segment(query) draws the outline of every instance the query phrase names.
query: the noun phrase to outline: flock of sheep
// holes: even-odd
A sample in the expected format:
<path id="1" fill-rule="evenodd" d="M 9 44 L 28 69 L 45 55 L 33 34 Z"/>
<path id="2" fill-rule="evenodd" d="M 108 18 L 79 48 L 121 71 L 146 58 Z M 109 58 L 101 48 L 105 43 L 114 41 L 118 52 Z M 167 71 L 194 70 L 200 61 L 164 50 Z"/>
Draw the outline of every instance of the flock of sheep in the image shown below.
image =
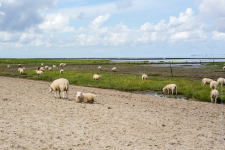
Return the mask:
<path id="1" fill-rule="evenodd" d="M 64 92 L 66 92 L 66 98 L 68 98 L 69 83 L 67 79 L 61 78 L 60 79 L 54 80 L 52 84 L 49 87 L 49 92 L 50 94 L 53 90 L 55 93 L 55 99 L 57 96 L 57 90 L 59 93 L 59 97 L 61 98 L 60 92 L 63 92 L 63 98 L 65 98 Z M 205 84 L 210 84 L 210 88 L 213 90 L 210 93 L 211 98 L 211 102 L 213 102 L 215 99 L 215 104 L 217 101 L 217 99 L 219 95 L 219 92 L 216 90 L 219 84 L 222 87 L 225 83 L 225 79 L 223 78 L 218 78 L 218 80 L 216 81 L 212 81 L 214 80 L 208 78 L 204 78 L 202 79 L 202 83 L 203 87 Z M 75 92 L 76 96 L 76 102 L 79 103 L 83 103 L 81 102 L 88 103 L 97 103 L 96 96 L 95 94 L 89 93 Z M 176 84 L 168 84 L 170 85 L 166 85 L 162 90 L 164 93 L 167 89 L 169 95 L 171 90 L 172 94 L 173 94 L 174 90 L 176 90 L 176 96 L 177 94 L 177 88 Z M 44 66 L 46 67 L 38 67 L 38 70 L 36 70 L 37 75 L 39 76 L 43 75 L 43 72 L 45 72 L 45 68 L 46 69 L 50 71 L 52 70 L 52 68 L 48 66 Z M 18 70 L 20 74 L 23 74 L 26 69 L 25 67 L 21 68 L 21 64 L 18 64 L 19 67 Z M 103 77 L 100 75 L 94 74 L 93 77 L 94 80 L 98 80 Z M 148 75 L 144 74 L 142 76 L 142 80 L 146 80 L 148 79 Z M 60 65 L 58 66 L 62 67 L 66 66 L 66 63 L 60 63 Z M 116 67 L 113 67 L 112 70 L 113 71 L 115 72 L 116 71 Z M 64 72 L 63 68 L 62 70 L 61 68 L 60 73 L 63 74 Z M 98 70 L 102 70 L 101 65 L 100 67 L 99 65 Z M 11 66 L 7 64 L 7 68 L 11 68 Z M 56 65 L 53 65 L 53 68 L 56 68 Z M 223 70 L 225 70 L 225 66 L 224 65 Z M 41 63 L 41 66 L 43 66 L 43 63 Z"/>

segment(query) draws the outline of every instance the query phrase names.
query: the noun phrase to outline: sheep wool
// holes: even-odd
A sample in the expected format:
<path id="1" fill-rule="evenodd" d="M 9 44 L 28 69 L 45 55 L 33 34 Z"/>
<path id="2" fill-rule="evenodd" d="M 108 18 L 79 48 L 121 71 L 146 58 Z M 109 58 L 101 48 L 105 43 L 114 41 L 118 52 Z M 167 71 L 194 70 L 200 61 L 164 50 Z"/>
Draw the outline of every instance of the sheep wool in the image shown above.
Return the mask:
<path id="1" fill-rule="evenodd" d="M 98 80 L 103 77 L 100 75 L 94 74 L 93 77 L 94 80 Z"/>
<path id="2" fill-rule="evenodd" d="M 101 70 L 101 66 L 100 67 L 99 65 L 98 70 Z"/>
<path id="3" fill-rule="evenodd" d="M 163 92 L 165 92 L 165 90 L 168 90 L 168 94 L 169 94 L 171 89 L 172 93 L 173 95 L 173 91 L 176 90 L 176 96 L 177 94 L 177 88 L 176 84 L 170 84 L 168 85 L 163 88 Z"/>
<path id="4" fill-rule="evenodd" d="M 112 70 L 113 71 L 115 72 L 116 71 L 116 67 L 113 67 Z"/>
<path id="5" fill-rule="evenodd" d="M 213 89 L 217 89 L 218 85 L 219 84 L 215 81 L 211 81 L 213 82 L 210 82 L 210 87 L 213 91 Z"/>
<path id="6" fill-rule="evenodd" d="M 211 99 L 212 104 L 215 99 L 215 104 L 217 101 L 217 99 L 219 95 L 219 92 L 216 90 L 212 90 L 210 93 Z"/>
<path id="7" fill-rule="evenodd" d="M 53 69 L 50 67 L 48 67 L 48 70 L 51 71 Z"/>
<path id="8" fill-rule="evenodd" d="M 49 92 L 50 94 L 53 90 L 55 92 L 55 96 L 54 96 L 56 99 L 57 95 L 57 90 L 59 93 L 59 98 L 61 98 L 60 92 L 63 92 L 63 98 L 65 98 L 64 93 L 66 90 L 66 97 L 68 98 L 69 83 L 70 82 L 66 79 L 62 78 L 58 79 L 57 79 L 53 81 L 53 82 L 49 87 Z"/>
<path id="9" fill-rule="evenodd" d="M 142 75 L 142 80 L 147 80 L 148 78 L 149 77 L 145 74 Z"/>
<path id="10" fill-rule="evenodd" d="M 43 75 L 43 71 L 36 70 L 36 72 L 39 78 L 39 74 L 40 76 Z"/>
<path id="11" fill-rule="evenodd" d="M 76 96 L 76 102 L 79 103 L 92 103 L 96 102 L 97 104 L 96 95 L 95 94 L 89 93 L 75 92 Z"/>
<path id="12" fill-rule="evenodd" d="M 221 83 L 221 88 L 225 83 L 225 79 L 223 78 L 218 78 L 217 82 L 219 86 Z"/>
<path id="13" fill-rule="evenodd" d="M 64 70 L 62 68 L 60 71 L 60 74 L 63 74 L 64 72 Z"/>
<path id="14" fill-rule="evenodd" d="M 202 81 L 202 85 L 209 84 L 211 84 L 209 83 L 213 81 L 213 80 L 208 78 L 203 78 Z"/>
<path id="15" fill-rule="evenodd" d="M 11 68 L 11 66 L 9 65 L 7 65 L 7 68 Z"/>

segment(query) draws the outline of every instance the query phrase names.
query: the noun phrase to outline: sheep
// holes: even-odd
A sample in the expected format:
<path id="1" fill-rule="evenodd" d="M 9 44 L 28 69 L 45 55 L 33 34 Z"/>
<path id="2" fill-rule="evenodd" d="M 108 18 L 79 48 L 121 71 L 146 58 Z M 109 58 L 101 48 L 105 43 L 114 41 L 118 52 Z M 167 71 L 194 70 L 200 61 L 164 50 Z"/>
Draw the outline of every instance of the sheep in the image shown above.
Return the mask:
<path id="1" fill-rule="evenodd" d="M 163 88 L 163 92 L 165 92 L 165 90 L 168 90 L 168 94 L 169 94 L 171 89 L 172 92 L 172 96 L 173 94 L 173 92 L 176 88 L 176 96 L 177 94 L 177 88 L 176 84 L 170 84 L 168 85 Z"/>
<path id="2" fill-rule="evenodd" d="M 223 70 L 225 70 L 225 66 L 224 65 Z"/>
<path id="3" fill-rule="evenodd" d="M 100 80 L 98 79 L 103 77 L 100 75 L 94 74 L 93 77 L 94 80 Z"/>
<path id="4" fill-rule="evenodd" d="M 9 65 L 7 65 L 7 68 L 10 69 L 12 67 Z"/>
<path id="5" fill-rule="evenodd" d="M 113 71 L 115 72 L 116 71 L 116 67 L 113 67 L 112 70 Z"/>
<path id="6" fill-rule="evenodd" d="M 53 68 L 56 68 L 56 65 L 53 65 Z"/>
<path id="7" fill-rule="evenodd" d="M 23 65 L 19 64 L 18 63 L 18 67 L 21 67 Z"/>
<path id="8" fill-rule="evenodd" d="M 26 71 L 26 69 L 27 68 L 23 67 L 23 70 Z"/>
<path id="9" fill-rule="evenodd" d="M 204 78 L 203 77 L 202 82 L 203 87 L 205 84 L 210 84 L 211 80 L 212 82 L 213 80 L 208 78 Z"/>
<path id="10" fill-rule="evenodd" d="M 93 103 L 93 102 L 97 103 L 96 95 L 91 93 L 85 93 L 79 92 L 75 92 L 76 96 L 76 102 L 79 103 Z"/>
<path id="11" fill-rule="evenodd" d="M 148 78 L 149 77 L 145 74 L 142 75 L 142 80 L 147 80 Z"/>
<path id="12" fill-rule="evenodd" d="M 48 67 L 48 70 L 51 71 L 53 69 L 50 67 Z"/>
<path id="13" fill-rule="evenodd" d="M 40 69 L 38 70 L 45 72 L 45 71 L 44 67 L 40 67 Z"/>
<path id="14" fill-rule="evenodd" d="M 215 104 L 217 101 L 217 99 L 219 95 L 219 92 L 216 90 L 212 90 L 210 93 L 211 99 L 212 104 L 215 98 Z"/>
<path id="15" fill-rule="evenodd" d="M 42 66 L 45 64 L 41 63 L 41 67 Z"/>
<path id="16" fill-rule="evenodd" d="M 217 89 L 218 85 L 219 84 L 215 81 L 211 81 L 213 82 L 210 82 L 210 87 L 213 91 L 213 89 Z"/>
<path id="17" fill-rule="evenodd" d="M 20 68 L 18 69 L 20 74 L 24 74 L 24 69 L 22 68 Z"/>
<path id="18" fill-rule="evenodd" d="M 63 74 L 64 72 L 64 70 L 62 68 L 60 71 L 60 74 Z"/>
<path id="19" fill-rule="evenodd" d="M 44 67 L 47 71 L 49 67 L 47 66 Z"/>
<path id="20" fill-rule="evenodd" d="M 66 63 L 60 63 L 60 65 L 58 66 L 62 67 L 66 66 Z"/>
<path id="21" fill-rule="evenodd" d="M 100 67 L 99 65 L 98 70 L 101 70 L 101 66 Z"/>
<path id="22" fill-rule="evenodd" d="M 36 70 L 36 72 L 39 78 L 39 74 L 40 76 L 43 75 L 43 71 Z"/>
<path id="23" fill-rule="evenodd" d="M 220 83 L 222 88 L 222 84 L 223 86 L 225 83 L 225 79 L 223 78 L 218 78 L 217 82 L 219 86 Z"/>
<path id="24" fill-rule="evenodd" d="M 63 78 L 59 78 L 61 79 L 57 79 L 53 81 L 53 82 L 49 87 L 49 93 L 52 93 L 50 92 L 55 91 L 55 96 L 54 96 L 56 99 L 57 95 L 57 90 L 59 93 L 59 98 L 61 98 L 60 92 L 63 92 L 63 98 L 66 98 L 64 97 L 64 93 L 66 90 L 67 100 L 68 98 L 69 83 L 68 80 Z"/>

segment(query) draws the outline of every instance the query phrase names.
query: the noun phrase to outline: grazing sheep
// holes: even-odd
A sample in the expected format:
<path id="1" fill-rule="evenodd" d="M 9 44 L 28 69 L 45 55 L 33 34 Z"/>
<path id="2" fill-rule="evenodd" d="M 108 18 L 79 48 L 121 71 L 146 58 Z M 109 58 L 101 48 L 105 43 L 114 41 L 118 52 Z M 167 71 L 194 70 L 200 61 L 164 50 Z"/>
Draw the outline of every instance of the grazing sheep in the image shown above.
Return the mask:
<path id="1" fill-rule="evenodd" d="M 38 69 L 39 71 L 40 67 L 39 65 L 37 69 Z"/>
<path id="2" fill-rule="evenodd" d="M 83 103 L 81 102 L 86 103 L 91 103 L 96 102 L 97 104 L 96 95 L 95 94 L 89 93 L 75 92 L 76 96 L 76 102 L 79 103 Z"/>
<path id="3" fill-rule="evenodd" d="M 51 71 L 53 69 L 50 67 L 48 67 L 48 70 Z"/>
<path id="4" fill-rule="evenodd" d="M 211 99 L 212 104 L 215 98 L 215 104 L 217 101 L 217 99 L 219 95 L 219 92 L 216 90 L 212 90 L 210 93 Z"/>
<path id="5" fill-rule="evenodd" d="M 209 84 L 210 84 L 211 80 L 212 81 L 214 80 L 207 78 L 203 78 L 202 81 L 202 85 Z"/>
<path id="6" fill-rule="evenodd" d="M 223 70 L 225 70 L 225 66 L 224 65 Z"/>
<path id="7" fill-rule="evenodd" d="M 38 70 L 45 72 L 45 71 L 44 67 L 40 67 L 40 69 Z"/>
<path id="8" fill-rule="evenodd" d="M 41 67 L 42 66 L 45 64 L 41 63 Z"/>
<path id="9" fill-rule="evenodd" d="M 26 71 L 26 69 L 27 68 L 23 67 L 24 71 Z"/>
<path id="10" fill-rule="evenodd" d="M 149 77 L 145 74 L 142 75 L 142 80 L 147 80 L 148 78 Z"/>
<path id="11" fill-rule="evenodd" d="M 103 77 L 100 75 L 94 74 L 93 77 L 94 80 L 100 80 L 98 79 Z"/>
<path id="12" fill-rule="evenodd" d="M 220 83 L 221 85 L 222 88 L 222 85 L 225 85 L 225 79 L 223 78 L 218 78 L 217 82 L 219 86 Z"/>
<path id="13" fill-rule="evenodd" d="M 100 67 L 99 65 L 98 70 L 101 70 L 101 66 Z"/>
<path id="14" fill-rule="evenodd" d="M 58 66 L 62 67 L 66 66 L 66 63 L 60 63 L 60 65 Z"/>
<path id="15" fill-rule="evenodd" d="M 21 67 L 23 65 L 19 64 L 18 63 L 18 67 Z"/>
<path id="16" fill-rule="evenodd" d="M 113 71 L 115 72 L 116 71 L 116 67 L 113 67 L 112 70 Z"/>
<path id="17" fill-rule="evenodd" d="M 24 74 L 24 69 L 23 68 L 19 68 L 18 70 L 20 74 Z"/>
<path id="18" fill-rule="evenodd" d="M 61 98 L 60 92 L 63 92 L 63 98 L 66 98 L 64 97 L 64 93 L 66 90 L 67 100 L 68 98 L 69 83 L 68 80 L 63 78 L 58 79 L 54 80 L 52 84 L 49 86 L 49 91 L 50 89 L 49 93 L 52 93 L 50 92 L 55 91 L 55 97 L 54 95 L 55 99 L 57 95 L 57 90 L 59 93 L 59 98 Z"/>
<path id="19" fill-rule="evenodd" d="M 53 65 L 53 68 L 56 68 L 56 65 Z"/>
<path id="20" fill-rule="evenodd" d="M 171 89 L 172 93 L 173 95 L 173 91 L 176 90 L 176 96 L 177 94 L 177 88 L 176 84 L 170 84 L 168 85 L 163 88 L 163 92 L 165 92 L 165 90 L 168 90 L 168 94 L 169 94 Z"/>
<path id="21" fill-rule="evenodd" d="M 219 84 L 215 81 L 211 81 L 213 82 L 210 82 L 210 87 L 213 91 L 213 89 L 217 89 L 218 85 Z"/>
<path id="22" fill-rule="evenodd" d="M 36 70 L 36 72 L 39 78 L 39 74 L 40 76 L 43 75 L 43 71 Z"/>
<path id="23" fill-rule="evenodd" d="M 60 74 L 63 74 L 64 72 L 64 70 L 62 68 L 60 71 Z"/>
<path id="24" fill-rule="evenodd" d="M 6 65 L 8 66 L 6 67 L 10 69 L 12 67 L 10 65 Z"/>
<path id="25" fill-rule="evenodd" d="M 47 66 L 45 66 L 45 68 L 47 71 L 49 67 Z"/>

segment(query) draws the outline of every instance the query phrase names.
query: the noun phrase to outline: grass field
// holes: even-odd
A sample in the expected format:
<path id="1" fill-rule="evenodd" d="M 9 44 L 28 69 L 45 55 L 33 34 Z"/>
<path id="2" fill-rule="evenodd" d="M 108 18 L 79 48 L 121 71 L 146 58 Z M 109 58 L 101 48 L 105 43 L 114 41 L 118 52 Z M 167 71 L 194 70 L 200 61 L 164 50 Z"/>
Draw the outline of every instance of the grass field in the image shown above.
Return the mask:
<path id="1" fill-rule="evenodd" d="M 193 99 L 208 102 L 210 102 L 210 90 L 209 85 L 201 86 L 201 78 L 206 77 L 216 80 L 220 77 L 225 77 L 225 71 L 221 70 L 225 63 L 206 63 L 199 66 L 201 67 L 194 67 L 191 65 L 184 65 L 176 66 L 172 64 L 172 74 L 169 66 L 164 66 L 155 64 L 153 65 L 147 62 L 137 63 L 113 63 L 108 60 L 73 60 L 67 59 L 63 60 L 47 59 L 0 59 L 0 75 L 3 76 L 18 77 L 30 79 L 35 80 L 39 80 L 52 81 L 59 78 L 65 78 L 69 80 L 70 84 L 84 86 L 101 88 L 114 89 L 131 92 L 136 91 L 140 91 L 144 92 L 150 90 L 156 91 L 160 94 L 162 94 L 162 88 L 168 84 L 176 83 L 178 90 L 178 96 L 183 96 L 187 99 Z M 35 71 L 41 63 L 48 66 L 56 65 L 59 66 L 51 71 L 45 71 L 42 77 L 38 77 Z M 224 97 L 225 88 L 221 88 L 219 85 L 218 90 L 220 94 L 218 101 L 220 103 L 225 100 Z M 23 64 L 21 65 L 26 68 L 25 74 L 21 75 L 18 72 L 18 64 Z M 59 64 L 63 62 L 67 64 L 64 68 L 65 73 L 60 75 L 59 71 L 60 69 Z M 103 76 L 99 81 L 93 80 L 93 74 L 99 74 Z M 148 80 L 142 81 L 141 76 L 144 72 L 149 76 Z M 110 68 L 117 66 L 117 72 L 112 72 Z M 100 71 L 96 68 L 100 65 L 102 66 L 102 70 Z M 5 66 L 11 65 L 10 70 Z"/>

